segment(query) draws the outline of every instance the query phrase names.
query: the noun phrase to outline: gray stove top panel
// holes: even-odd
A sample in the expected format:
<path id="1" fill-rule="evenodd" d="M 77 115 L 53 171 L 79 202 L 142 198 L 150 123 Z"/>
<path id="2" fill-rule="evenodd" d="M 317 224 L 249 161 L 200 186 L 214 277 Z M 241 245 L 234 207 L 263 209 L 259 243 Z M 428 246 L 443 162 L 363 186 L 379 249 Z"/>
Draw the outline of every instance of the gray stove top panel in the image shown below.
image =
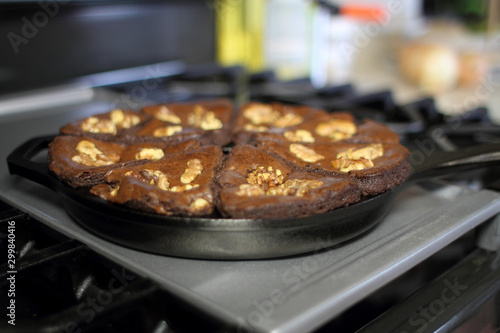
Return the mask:
<path id="1" fill-rule="evenodd" d="M 156 255 L 140 252 L 107 242 L 89 233 L 74 222 L 60 206 L 57 195 L 50 190 L 24 179 L 8 175 L 5 161 L 0 167 L 0 197 L 55 229 L 86 244 L 93 249 L 122 265 L 154 280 L 195 306 L 203 309 L 212 315 L 236 325 L 244 332 L 277 332 L 286 333 L 310 331 L 327 321 L 475 227 L 500 212 L 500 194 L 490 191 L 473 191 L 469 189 L 437 182 L 428 182 L 406 188 L 397 198 L 389 215 L 377 226 L 362 236 L 336 247 L 326 249 L 318 241 L 318 250 L 310 254 L 282 259 L 247 261 L 216 261 L 183 259 Z M 4 161 L 8 153 L 21 143 L 36 135 L 55 133 L 60 126 L 81 115 L 61 109 L 29 118 L 0 118 L 0 129 L 5 143 L 0 149 L 0 159 Z M 31 130 L 26 133 L 27 125 Z"/>

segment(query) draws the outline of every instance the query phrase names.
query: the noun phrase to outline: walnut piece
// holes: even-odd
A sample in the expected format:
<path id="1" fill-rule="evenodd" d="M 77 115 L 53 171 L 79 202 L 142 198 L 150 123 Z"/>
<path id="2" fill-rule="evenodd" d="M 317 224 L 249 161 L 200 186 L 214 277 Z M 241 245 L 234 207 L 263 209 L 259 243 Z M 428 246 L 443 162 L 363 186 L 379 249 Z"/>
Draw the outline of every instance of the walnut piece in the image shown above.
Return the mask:
<path id="1" fill-rule="evenodd" d="M 243 110 L 243 116 L 251 121 L 253 125 L 271 125 L 280 117 L 280 113 L 271 106 L 263 104 L 252 104 Z"/>
<path id="2" fill-rule="evenodd" d="M 288 180 L 284 183 L 268 190 L 266 194 L 269 195 L 294 196 L 302 197 L 307 195 L 311 189 L 314 189 L 323 185 L 323 181 L 315 180 L 294 179 L 292 180 Z"/>
<path id="3" fill-rule="evenodd" d="M 171 136 L 183 130 L 182 126 L 176 125 L 174 126 L 167 126 L 155 129 L 153 133 L 153 136 L 156 137 L 166 137 Z"/>
<path id="4" fill-rule="evenodd" d="M 342 157 L 351 159 L 355 159 L 364 158 L 370 160 L 372 160 L 378 157 L 383 156 L 383 152 L 384 153 L 382 144 L 370 144 L 370 145 L 356 150 L 350 149 L 344 152 L 337 153 L 337 159 Z"/>
<path id="5" fill-rule="evenodd" d="M 135 160 L 146 159 L 156 161 L 164 157 L 164 153 L 162 149 L 156 148 L 142 148 L 135 156 Z"/>
<path id="6" fill-rule="evenodd" d="M 184 192 L 192 189 L 197 188 L 201 185 L 198 184 L 196 184 L 190 185 L 192 184 L 185 184 L 187 185 L 179 186 L 174 186 L 170 188 L 170 191 L 175 192 Z"/>
<path id="7" fill-rule="evenodd" d="M 254 196 L 265 195 L 266 193 L 259 185 L 255 184 L 241 184 L 240 186 L 239 184 L 239 188 L 235 193 L 236 195 L 241 196 Z"/>
<path id="8" fill-rule="evenodd" d="M 265 191 L 262 187 L 257 184 L 244 184 L 240 185 L 238 190 L 235 194 L 239 196 L 257 196 L 262 195 L 285 196 L 296 196 L 301 197 L 305 196 L 313 189 L 323 185 L 323 182 L 318 180 L 305 180 L 295 179 L 293 180 L 288 180 L 284 183 L 271 187 Z"/>
<path id="9" fill-rule="evenodd" d="M 118 185 L 115 186 L 114 185 L 110 191 L 110 196 L 112 197 L 116 197 L 119 189 L 121 187 Z"/>
<path id="10" fill-rule="evenodd" d="M 175 113 L 170 110 L 164 105 L 160 105 L 155 111 L 154 115 L 157 119 L 175 124 L 180 124 L 181 120 Z"/>
<path id="11" fill-rule="evenodd" d="M 337 154 L 337 159 L 332 162 L 332 166 L 342 172 L 347 172 L 353 170 L 362 170 L 374 166 L 373 160 L 379 157 L 383 156 L 384 153 L 382 144 L 371 144 L 367 146 L 356 150 L 354 150 L 351 148 L 346 151 Z"/>
<path id="12" fill-rule="evenodd" d="M 140 123 L 140 119 L 139 116 L 132 114 L 128 113 L 124 113 L 124 111 L 120 109 L 116 109 L 112 111 L 111 110 L 110 117 L 111 121 L 119 128 L 123 128 L 127 129 Z"/>
<path id="13" fill-rule="evenodd" d="M 117 132 L 116 124 L 112 121 L 107 119 L 100 119 L 96 117 L 90 117 L 85 119 L 81 126 L 82 130 L 86 132 L 95 133 L 100 133 L 111 134 L 115 135 Z"/>
<path id="14" fill-rule="evenodd" d="M 71 160 L 77 163 L 86 165 L 87 166 L 101 166 L 110 165 L 118 162 L 120 158 L 119 154 L 113 153 L 109 154 L 105 154 L 96 147 L 94 143 L 86 140 L 81 140 L 77 145 L 75 149 L 79 154 L 72 156 Z"/>
<path id="15" fill-rule="evenodd" d="M 296 143 L 292 143 L 289 147 L 289 151 L 297 157 L 305 162 L 314 163 L 324 159 L 326 158 L 322 155 L 317 153 L 312 149 Z"/>
<path id="16" fill-rule="evenodd" d="M 170 187 L 170 183 L 169 183 L 168 178 L 164 173 L 159 170 L 144 169 L 139 171 L 129 171 L 124 175 L 128 176 L 132 176 L 142 181 L 147 183 L 158 187 L 163 190 L 168 191 Z"/>
<path id="17" fill-rule="evenodd" d="M 216 117 L 214 112 L 206 109 L 200 105 L 196 105 L 192 113 L 189 114 L 187 120 L 188 124 L 194 127 L 200 128 L 204 130 L 212 130 L 221 129 L 223 126 L 222 121 Z"/>
<path id="18" fill-rule="evenodd" d="M 140 119 L 137 115 L 125 113 L 120 109 L 116 109 L 110 112 L 110 119 L 100 119 L 96 117 L 90 117 L 84 120 L 81 126 L 82 130 L 87 132 L 96 133 L 100 133 L 111 134 L 115 135 L 117 133 L 117 129 L 122 128 L 127 129 L 140 123 Z"/>
<path id="19" fill-rule="evenodd" d="M 306 180 L 296 179 L 284 181 L 284 176 L 279 169 L 274 170 L 271 166 L 268 167 L 260 166 L 247 174 L 247 184 L 240 184 L 235 194 L 239 196 L 252 196 L 269 195 L 292 196 L 304 196 L 308 194 L 310 190 L 323 185 L 323 182 L 316 180 Z"/>
<path id="20" fill-rule="evenodd" d="M 195 213 L 205 209 L 210 206 L 210 204 L 207 200 L 202 198 L 199 198 L 197 199 L 189 205 L 189 211 Z M 211 208 L 210 211 L 208 212 L 211 212 Z"/>
<path id="21" fill-rule="evenodd" d="M 303 118 L 300 116 L 293 113 L 288 113 L 283 116 L 279 117 L 274 123 L 274 126 L 281 128 L 293 126 L 300 124 L 303 122 Z"/>
<path id="22" fill-rule="evenodd" d="M 352 170 L 362 170 L 374 166 L 373 162 L 371 160 L 363 158 L 355 159 L 351 159 L 342 157 L 333 161 L 332 162 L 332 166 L 337 169 L 341 172 L 348 172 Z"/>
<path id="23" fill-rule="evenodd" d="M 203 166 L 200 160 L 198 159 L 192 159 L 187 162 L 187 167 L 181 177 L 181 182 L 184 184 L 188 184 L 192 182 L 197 176 L 201 174 L 203 170 Z"/>
<path id="24" fill-rule="evenodd" d="M 289 141 L 296 142 L 308 142 L 310 143 L 315 142 L 315 138 L 313 137 L 311 132 L 307 131 L 308 130 L 298 129 L 300 130 L 292 131 L 287 131 L 284 133 L 284 137 Z"/>
<path id="25" fill-rule="evenodd" d="M 97 155 L 102 154 L 102 151 L 101 151 L 96 147 L 94 143 L 91 142 L 86 140 L 81 140 L 77 145 L 75 149 L 77 151 L 82 154 L 84 154 L 89 155 L 91 159 L 95 161 L 97 159 Z"/>
<path id="26" fill-rule="evenodd" d="M 333 119 L 327 122 L 318 124 L 315 130 L 316 134 L 321 136 L 330 138 L 332 141 L 336 141 L 351 137 L 353 135 L 357 132 L 356 125 L 352 121 L 340 119 Z"/>
<path id="27" fill-rule="evenodd" d="M 259 132 L 263 132 L 269 129 L 267 128 L 269 127 L 260 125 L 259 126 L 252 124 L 248 123 L 250 124 L 245 124 L 244 129 L 244 130 L 248 131 Z"/>
<path id="28" fill-rule="evenodd" d="M 284 177 L 280 169 L 275 170 L 270 166 L 266 168 L 263 166 L 259 166 L 258 168 L 250 172 L 247 176 L 247 182 L 250 184 L 262 186 L 264 190 L 268 190 L 267 189 L 283 183 Z"/>

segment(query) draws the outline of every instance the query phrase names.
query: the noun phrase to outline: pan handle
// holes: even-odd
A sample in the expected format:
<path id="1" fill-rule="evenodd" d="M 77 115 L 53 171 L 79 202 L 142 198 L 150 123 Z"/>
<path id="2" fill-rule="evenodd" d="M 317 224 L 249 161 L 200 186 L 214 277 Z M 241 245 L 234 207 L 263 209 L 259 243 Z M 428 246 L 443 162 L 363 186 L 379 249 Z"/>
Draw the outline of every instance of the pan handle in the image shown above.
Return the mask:
<path id="1" fill-rule="evenodd" d="M 422 152 L 413 151 L 410 155 L 410 161 L 413 168 L 410 180 L 420 180 L 425 178 L 429 178 L 441 176 L 455 172 L 466 171 L 487 167 L 491 167 L 495 166 L 500 167 L 500 144 L 489 144 L 473 146 L 450 152 L 435 152 L 427 156 Z"/>
<path id="2" fill-rule="evenodd" d="M 55 179 L 50 175 L 47 163 L 32 160 L 36 155 L 48 147 L 49 143 L 52 142 L 56 135 L 35 137 L 22 144 L 13 151 L 7 158 L 7 162 L 10 174 L 15 174 L 31 180 L 44 186 L 54 189 L 55 183 Z"/>

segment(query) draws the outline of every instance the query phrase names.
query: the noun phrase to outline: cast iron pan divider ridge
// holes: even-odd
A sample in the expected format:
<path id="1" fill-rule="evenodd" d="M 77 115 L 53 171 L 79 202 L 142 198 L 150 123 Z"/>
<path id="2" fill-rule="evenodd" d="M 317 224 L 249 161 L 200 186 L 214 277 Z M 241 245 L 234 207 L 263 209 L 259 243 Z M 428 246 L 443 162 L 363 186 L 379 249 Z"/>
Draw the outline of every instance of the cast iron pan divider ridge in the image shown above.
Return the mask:
<path id="1" fill-rule="evenodd" d="M 16 174 L 41 184 L 59 193 L 66 210 L 81 226 L 107 240 L 132 248 L 152 253 L 191 258 L 235 260 L 248 259 L 273 258 L 301 254 L 317 250 L 318 241 L 333 246 L 359 235 L 368 230 L 381 221 L 390 209 L 392 201 L 406 184 L 419 180 L 440 176 L 454 172 L 492 166 L 500 166 L 500 144 L 483 145 L 452 152 L 437 152 L 424 158 L 421 163 L 415 163 L 410 177 L 404 184 L 386 192 L 353 205 L 328 212 L 300 218 L 266 220 L 177 217 L 171 217 L 135 211 L 118 205 L 111 204 L 84 191 L 73 189 L 57 180 L 49 171 L 46 163 L 31 161 L 32 158 L 45 149 L 55 136 L 51 135 L 32 139 L 21 145 L 10 154 L 7 159 L 11 174 Z"/>

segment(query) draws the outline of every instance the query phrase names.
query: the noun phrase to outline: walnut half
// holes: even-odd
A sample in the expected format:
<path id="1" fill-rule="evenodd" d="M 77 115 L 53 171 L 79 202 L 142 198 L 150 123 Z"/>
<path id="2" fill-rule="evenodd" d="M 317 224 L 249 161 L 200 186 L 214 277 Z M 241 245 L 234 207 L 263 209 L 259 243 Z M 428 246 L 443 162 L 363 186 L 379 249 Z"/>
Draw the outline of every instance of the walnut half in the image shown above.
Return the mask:
<path id="1" fill-rule="evenodd" d="M 164 153 L 162 149 L 156 148 L 142 148 L 135 156 L 135 160 L 146 159 L 156 161 L 164 157 Z"/>
<path id="2" fill-rule="evenodd" d="M 113 153 L 109 154 L 105 154 L 96 147 L 94 143 L 86 140 L 81 140 L 77 145 L 75 149 L 80 154 L 74 155 L 71 159 L 72 161 L 77 163 L 82 164 L 89 166 L 101 166 L 110 165 L 118 162 L 120 158 L 119 154 Z"/>
<path id="3" fill-rule="evenodd" d="M 188 124 L 194 127 L 200 128 L 204 130 L 212 130 L 221 129 L 223 126 L 222 121 L 216 117 L 214 112 L 206 109 L 200 105 L 196 105 L 192 113 L 189 114 L 187 120 Z"/>
<path id="4" fill-rule="evenodd" d="M 100 119 L 96 117 L 89 117 L 83 121 L 81 126 L 82 130 L 86 132 L 95 133 L 116 134 L 117 132 L 116 124 L 108 119 Z"/>
<path id="5" fill-rule="evenodd" d="M 315 139 L 309 131 L 301 129 L 294 131 L 287 131 L 284 133 L 284 137 L 289 141 L 294 142 L 306 142 L 311 143 L 315 142 Z"/>
<path id="6" fill-rule="evenodd" d="M 160 105 L 155 111 L 154 115 L 157 119 L 174 124 L 180 124 L 181 120 L 175 113 L 170 110 L 164 105 Z"/>
<path id="7" fill-rule="evenodd" d="M 337 154 L 337 159 L 332 161 L 332 166 L 342 172 L 348 172 L 352 170 L 360 170 L 375 166 L 372 160 L 373 160 L 379 157 L 383 156 L 384 152 L 382 144 L 371 144 L 367 146 L 356 150 L 351 149 Z"/>
<path id="8" fill-rule="evenodd" d="M 280 117 L 280 113 L 273 108 L 272 106 L 263 104 L 251 104 L 243 110 L 243 116 L 249 120 L 250 120 L 253 125 L 271 125 Z"/>
<path id="9" fill-rule="evenodd" d="M 293 126 L 300 124 L 303 122 L 303 118 L 300 116 L 293 113 L 287 113 L 274 121 L 274 126 L 281 128 Z"/>
<path id="10" fill-rule="evenodd" d="M 111 111 L 109 115 L 109 119 L 100 119 L 96 117 L 90 117 L 84 120 L 81 126 L 82 130 L 86 132 L 95 133 L 116 134 L 118 129 L 127 129 L 140 123 L 140 117 L 134 114 L 126 113 L 120 109 L 116 109 Z"/>
<path id="11" fill-rule="evenodd" d="M 300 144 L 292 143 L 294 144 L 290 144 L 289 149 L 290 152 L 300 159 L 306 162 L 313 163 L 317 162 L 326 158 L 322 155 L 317 153 L 312 149 L 304 146 Z"/>
<path id="12" fill-rule="evenodd" d="M 136 115 L 128 113 L 126 113 L 122 110 L 120 109 L 116 109 L 112 111 L 111 110 L 110 118 L 113 123 L 119 128 L 123 128 L 127 129 L 140 123 L 140 118 Z"/>
<path id="13" fill-rule="evenodd" d="M 316 134 L 317 134 L 323 137 L 328 137 L 333 141 L 337 141 L 348 138 L 355 134 L 357 131 L 356 125 L 352 122 L 348 120 L 338 119 L 332 119 L 330 121 L 318 124 L 315 130 Z"/>
<path id="14" fill-rule="evenodd" d="M 183 184 L 188 184 L 192 182 L 197 176 L 201 174 L 203 170 L 203 166 L 200 160 L 198 159 L 192 159 L 187 162 L 187 167 L 184 172 L 180 179 Z"/>
<path id="15" fill-rule="evenodd" d="M 158 128 L 154 130 L 153 135 L 155 137 L 168 137 L 180 132 L 183 130 L 182 126 L 176 125 L 174 126 L 167 126 Z"/>

